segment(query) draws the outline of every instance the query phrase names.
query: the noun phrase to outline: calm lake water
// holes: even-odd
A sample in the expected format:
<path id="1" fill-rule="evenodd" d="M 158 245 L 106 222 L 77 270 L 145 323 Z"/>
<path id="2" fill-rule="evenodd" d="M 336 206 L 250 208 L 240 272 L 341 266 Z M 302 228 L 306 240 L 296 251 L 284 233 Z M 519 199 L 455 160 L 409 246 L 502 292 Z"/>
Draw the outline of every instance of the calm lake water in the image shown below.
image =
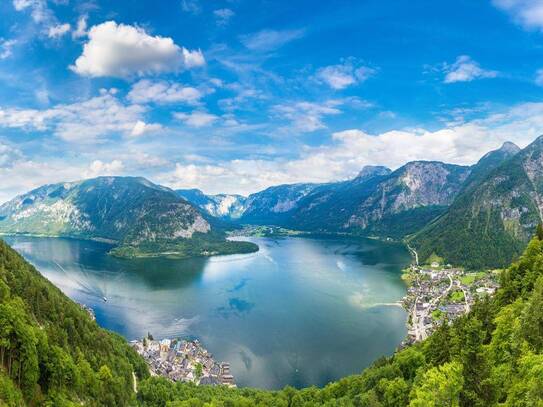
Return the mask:
<path id="1" fill-rule="evenodd" d="M 156 337 L 179 337 L 198 338 L 217 360 L 230 362 L 238 385 L 276 389 L 289 384 L 295 386 L 322 385 L 346 375 L 357 373 L 380 356 L 391 354 L 406 335 L 406 313 L 395 304 L 406 292 L 400 277 L 400 271 L 410 260 L 408 251 L 403 246 L 369 240 L 334 238 L 250 238 L 260 246 L 260 252 L 248 255 L 223 256 L 206 259 L 175 260 L 157 259 L 119 260 L 106 255 L 109 245 L 95 242 L 49 238 L 10 237 L 5 239 L 51 281 L 73 299 L 93 307 L 100 325 L 123 335 L 129 340 L 142 337 L 149 331 Z"/>

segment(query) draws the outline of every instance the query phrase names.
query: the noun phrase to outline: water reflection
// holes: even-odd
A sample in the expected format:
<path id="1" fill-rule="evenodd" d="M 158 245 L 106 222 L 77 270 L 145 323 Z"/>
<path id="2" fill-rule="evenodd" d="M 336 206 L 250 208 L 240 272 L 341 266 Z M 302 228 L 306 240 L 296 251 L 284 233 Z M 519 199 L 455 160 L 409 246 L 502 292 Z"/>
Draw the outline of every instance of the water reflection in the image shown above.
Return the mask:
<path id="1" fill-rule="evenodd" d="M 378 357 L 392 352 L 405 335 L 405 312 L 394 304 L 406 292 L 398 272 L 409 260 L 409 253 L 401 246 L 369 240 L 284 238 L 280 239 L 253 239 L 262 249 L 256 254 L 184 260 L 154 259 L 122 260 L 107 255 L 108 244 L 60 239 L 14 237 L 5 239 L 27 258 L 49 279 L 71 297 L 94 308 L 99 324 L 132 339 L 150 332 L 156 337 L 177 336 L 197 337 L 221 360 L 229 361 L 239 384 L 277 389 L 287 384 L 298 386 L 322 385 L 331 380 L 360 371 Z"/>

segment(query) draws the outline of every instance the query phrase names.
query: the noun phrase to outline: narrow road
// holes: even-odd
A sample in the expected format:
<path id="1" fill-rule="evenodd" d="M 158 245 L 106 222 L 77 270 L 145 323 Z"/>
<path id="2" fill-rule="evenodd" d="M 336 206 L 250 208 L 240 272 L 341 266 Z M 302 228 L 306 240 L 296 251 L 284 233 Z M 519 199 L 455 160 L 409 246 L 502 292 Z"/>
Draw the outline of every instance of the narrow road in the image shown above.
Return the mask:
<path id="1" fill-rule="evenodd" d="M 407 248 L 412 252 L 415 258 L 415 264 L 418 268 L 419 264 L 418 254 L 415 249 L 411 247 L 407 242 L 406 244 Z"/>
<path id="2" fill-rule="evenodd" d="M 137 378 L 134 371 L 132 371 L 133 381 L 133 389 L 136 394 L 138 392 L 137 387 Z"/>

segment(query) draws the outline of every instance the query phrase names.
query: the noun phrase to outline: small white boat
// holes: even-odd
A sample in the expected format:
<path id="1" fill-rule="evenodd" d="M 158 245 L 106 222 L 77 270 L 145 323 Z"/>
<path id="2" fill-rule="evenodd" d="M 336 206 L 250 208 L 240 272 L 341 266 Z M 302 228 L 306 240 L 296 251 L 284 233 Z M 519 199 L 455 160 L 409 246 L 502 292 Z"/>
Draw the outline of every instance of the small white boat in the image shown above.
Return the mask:
<path id="1" fill-rule="evenodd" d="M 103 301 L 106 302 L 108 301 L 107 297 L 103 296 L 105 297 L 102 297 Z"/>

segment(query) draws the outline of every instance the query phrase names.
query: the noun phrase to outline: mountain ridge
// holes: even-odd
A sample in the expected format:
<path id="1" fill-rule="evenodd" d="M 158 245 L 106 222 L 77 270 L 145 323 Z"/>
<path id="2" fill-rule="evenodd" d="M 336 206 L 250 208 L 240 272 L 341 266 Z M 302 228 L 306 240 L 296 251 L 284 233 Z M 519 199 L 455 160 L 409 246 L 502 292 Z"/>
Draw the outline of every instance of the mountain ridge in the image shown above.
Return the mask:
<path id="1" fill-rule="evenodd" d="M 61 236 L 108 241 L 117 245 L 110 253 L 123 257 L 167 255 L 181 257 L 202 255 L 235 253 L 237 246 L 242 253 L 256 248 L 251 244 L 225 241 L 223 230 L 218 229 L 212 220 L 208 220 L 197 208 L 168 188 L 153 183 L 142 177 L 99 177 L 91 179 L 67 183 L 52 184 L 35 189 L 19 196 L 0 206 L 0 232 L 6 234 L 29 234 L 51 236 Z"/>

